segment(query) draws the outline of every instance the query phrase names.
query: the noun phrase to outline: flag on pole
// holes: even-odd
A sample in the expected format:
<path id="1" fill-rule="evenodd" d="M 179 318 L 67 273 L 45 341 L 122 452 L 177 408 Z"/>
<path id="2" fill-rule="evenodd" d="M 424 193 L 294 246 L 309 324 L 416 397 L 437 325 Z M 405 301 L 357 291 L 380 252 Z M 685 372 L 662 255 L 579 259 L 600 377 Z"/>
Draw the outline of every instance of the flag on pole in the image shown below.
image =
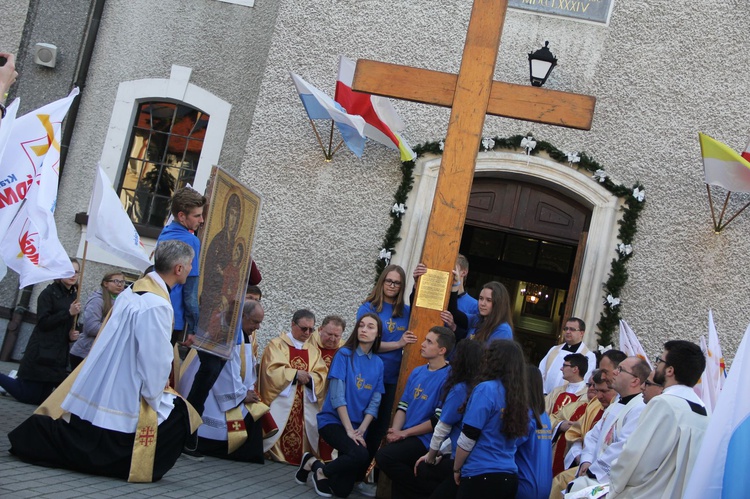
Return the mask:
<path id="1" fill-rule="evenodd" d="M 142 273 L 151 263 L 141 241 L 140 237 L 104 171 L 99 165 L 90 205 L 86 237 L 87 241 L 124 260 Z"/>
<path id="2" fill-rule="evenodd" d="M 409 161 L 414 159 L 416 155 L 403 138 L 399 132 L 404 129 L 404 124 L 394 107 L 388 99 L 381 97 L 353 91 L 352 86 L 356 62 L 340 55 L 340 60 L 334 100 L 340 104 L 345 109 L 347 113 L 362 116 L 366 123 L 364 130 L 366 137 L 376 141 L 390 148 L 400 150 L 401 161 Z"/>
<path id="3" fill-rule="evenodd" d="M 8 229 L 3 235 L 0 244 L 0 255 L 7 266 L 19 273 L 21 287 L 56 278 L 74 276 L 74 270 L 68 256 L 58 238 L 54 218 L 59 180 L 60 140 L 61 124 L 73 100 L 80 93 L 77 87 L 68 96 L 16 120 L 0 165 L 0 170 L 11 172 L 10 187 L 15 194 L 11 200 L 13 204 L 22 202 L 18 194 L 22 194 L 25 199 Z M 23 138 L 19 143 L 16 138 Z"/>
<path id="4" fill-rule="evenodd" d="M 627 356 L 636 356 L 646 361 L 653 371 L 653 367 L 648 358 L 636 335 L 627 323 L 621 319 L 619 323 L 620 328 L 619 329 L 620 334 L 619 338 L 620 344 L 620 348 Z"/>
<path id="5" fill-rule="evenodd" d="M 749 162 L 750 162 L 750 140 L 749 140 L 744 150 L 741 154 L 742 157 Z"/>
<path id="6" fill-rule="evenodd" d="M 708 340 L 706 350 L 706 367 L 702 378 L 703 390 L 703 395 L 702 399 L 711 410 L 713 412 L 720 393 L 723 388 L 726 375 L 725 363 L 722 354 L 717 331 L 714 323 L 712 311 L 709 309 L 708 336 Z"/>
<path id="7" fill-rule="evenodd" d="M 747 388 L 750 383 L 750 325 L 745 333 L 731 367 L 724 388 L 718 398 L 715 410 L 711 417 L 687 485 L 683 499 L 725 499 L 745 497 L 750 489 L 750 475 L 747 468 L 747 450 L 750 443 L 750 399 L 747 395 Z"/>
<path id="8" fill-rule="evenodd" d="M 704 371 L 698 381 L 693 387 L 693 389 L 696 394 L 703 402 L 709 414 L 710 415 L 713 410 L 713 405 L 710 405 L 710 398 L 708 394 L 707 388 L 704 383 L 708 378 L 708 377 L 705 367 Z M 707 358 L 708 347 L 706 342 L 705 335 L 701 335 L 700 340 L 700 348 L 704 355 Z"/>
<path id="9" fill-rule="evenodd" d="M 722 187 L 728 191 L 737 192 L 750 192 L 750 160 L 744 158 L 728 146 L 700 132 L 699 137 L 704 166 L 704 173 L 705 183 Z"/>
<path id="10" fill-rule="evenodd" d="M 11 188 L 10 193 L 6 193 L 5 188 L 9 180 L 9 176 L 5 176 L 2 168 L 2 164 L 0 161 L 0 175 L 4 176 L 0 180 L 0 234 L 5 233 L 13 217 L 17 212 L 21 203 L 12 204 L 6 211 L 4 208 L 9 195 L 16 191 Z M 6 116 L 2 120 L 0 127 L 0 160 L 1 161 L 5 147 L 9 139 L 21 99 L 17 98 L 6 108 Z M 7 268 L 4 262 L 0 258 L 0 281 L 4 278 L 7 272 Z"/>
<path id="11" fill-rule="evenodd" d="M 346 145 L 358 157 L 362 156 L 366 139 L 364 134 L 365 120 L 360 116 L 345 113 L 340 105 L 323 92 L 308 83 L 298 75 L 291 73 L 292 78 L 303 105 L 310 119 L 332 119 L 341 134 Z"/>
<path id="12" fill-rule="evenodd" d="M 4 150 L 12 131 L 17 113 L 20 103 L 20 98 L 16 98 L 6 107 L 6 115 L 0 124 L 0 158 L 2 158 Z"/>

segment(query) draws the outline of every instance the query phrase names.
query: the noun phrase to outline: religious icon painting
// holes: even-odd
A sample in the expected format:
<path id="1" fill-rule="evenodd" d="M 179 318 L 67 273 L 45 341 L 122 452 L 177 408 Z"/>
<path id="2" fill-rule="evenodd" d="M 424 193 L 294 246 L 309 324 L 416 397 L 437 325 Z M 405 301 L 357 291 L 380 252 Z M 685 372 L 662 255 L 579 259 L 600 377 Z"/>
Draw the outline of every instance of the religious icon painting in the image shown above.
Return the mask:
<path id="1" fill-rule="evenodd" d="M 235 343 L 235 338 L 251 267 L 252 247 L 257 226 L 261 203 L 260 196 L 219 167 L 214 166 L 209 181 L 207 192 L 208 203 L 204 213 L 205 222 L 201 235 L 200 276 L 199 283 L 199 317 L 193 347 L 229 359 Z"/>

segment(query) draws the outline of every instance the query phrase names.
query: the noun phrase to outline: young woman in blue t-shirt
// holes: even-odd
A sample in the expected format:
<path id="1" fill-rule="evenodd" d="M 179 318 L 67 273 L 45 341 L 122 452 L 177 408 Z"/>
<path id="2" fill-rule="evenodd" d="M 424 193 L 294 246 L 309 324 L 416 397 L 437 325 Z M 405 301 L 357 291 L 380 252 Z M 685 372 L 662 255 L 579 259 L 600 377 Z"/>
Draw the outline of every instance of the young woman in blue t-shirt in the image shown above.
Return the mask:
<path id="1" fill-rule="evenodd" d="M 457 499 L 485 497 L 515 498 L 518 486 L 518 478 L 515 457 L 518 440 L 527 437 L 529 428 L 529 409 L 526 366 L 522 349 L 515 341 L 497 340 L 488 344 L 484 358 L 482 378 L 486 380 L 478 384 L 472 392 L 464 414 L 462 431 L 459 437 L 453 468 L 454 479 L 458 487 Z"/>
<path id="2" fill-rule="evenodd" d="M 480 342 L 463 341 L 458 343 L 451 361 L 451 371 L 443 387 L 439 420 L 433 431 L 428 453 L 417 461 L 415 468 L 415 475 L 427 484 L 426 488 L 433 489 L 429 499 L 453 499 L 456 495 L 457 487 L 452 477 L 453 459 L 465 409 L 469 396 L 477 383 L 482 363 L 483 346 Z M 451 438 L 451 455 L 442 455 L 440 451 L 445 438 Z"/>
<path id="3" fill-rule="evenodd" d="M 333 493 L 338 497 L 346 497 L 351 493 L 355 482 L 363 477 L 370 462 L 365 440 L 368 427 L 377 414 L 384 388 L 383 383 L 383 364 L 377 353 L 381 344 L 382 324 L 377 314 L 367 313 L 361 317 L 344 346 L 339 349 L 332 361 L 327 380 L 326 397 L 321 411 L 317 416 L 319 435 L 330 445 L 338 451 L 338 458 L 326 464 L 315 459 L 312 453 L 306 453 L 295 476 L 296 483 L 305 484 L 309 471 L 313 471 L 313 484 L 318 495 L 329 498 Z"/>
<path id="4" fill-rule="evenodd" d="M 389 265 L 384 268 L 372 290 L 358 310 L 357 315 L 358 321 L 364 314 L 373 313 L 378 315 L 382 323 L 382 341 L 377 354 L 383 362 L 385 393 L 382 398 L 377 418 L 368 434 L 367 445 L 370 457 L 374 456 L 390 424 L 390 418 L 395 396 L 403 349 L 406 344 L 416 343 L 417 338 L 413 333 L 407 332 L 410 316 L 410 307 L 405 304 L 405 298 L 406 276 L 403 268 L 397 265 Z"/>
<path id="5" fill-rule="evenodd" d="M 552 432 L 550 419 L 545 410 L 545 401 L 543 391 L 543 382 L 540 370 L 536 366 L 530 365 L 527 367 L 528 383 L 528 390 L 531 416 L 529 425 L 528 436 L 524 442 L 519 444 L 515 459 L 518 470 L 519 483 L 517 497 L 527 499 L 544 499 L 549 497 L 553 478 L 552 473 L 553 456 L 552 451 Z"/>
<path id="6" fill-rule="evenodd" d="M 491 281 L 484 285 L 479 295 L 478 302 L 479 313 L 466 315 L 468 326 L 468 338 L 477 340 L 483 343 L 501 339 L 513 340 L 512 312 L 510 296 L 504 285 L 496 281 Z M 464 314 L 457 307 L 457 294 L 461 282 L 455 278 L 448 307 L 448 311 L 457 319 Z"/>

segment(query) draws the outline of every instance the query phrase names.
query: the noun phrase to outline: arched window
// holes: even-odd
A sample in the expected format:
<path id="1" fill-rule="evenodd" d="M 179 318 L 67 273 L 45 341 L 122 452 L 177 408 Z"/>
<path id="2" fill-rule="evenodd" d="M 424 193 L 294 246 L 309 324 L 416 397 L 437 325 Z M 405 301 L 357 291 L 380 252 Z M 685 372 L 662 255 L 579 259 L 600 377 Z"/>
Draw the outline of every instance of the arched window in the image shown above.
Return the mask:
<path id="1" fill-rule="evenodd" d="M 194 182 L 199 158 L 201 154 L 210 116 L 200 110 L 184 104 L 153 100 L 139 103 L 136 115 L 118 189 L 121 200 L 132 221 L 140 229 L 154 228 L 161 229 L 168 215 L 170 197 L 175 190 Z"/>

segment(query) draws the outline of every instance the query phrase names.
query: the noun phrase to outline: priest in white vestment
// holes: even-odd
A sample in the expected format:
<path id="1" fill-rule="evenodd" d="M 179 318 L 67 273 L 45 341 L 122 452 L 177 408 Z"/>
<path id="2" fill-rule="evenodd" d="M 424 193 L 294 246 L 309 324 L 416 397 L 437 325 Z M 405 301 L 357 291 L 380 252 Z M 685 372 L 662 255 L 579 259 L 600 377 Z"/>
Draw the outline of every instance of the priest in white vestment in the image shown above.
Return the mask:
<path id="1" fill-rule="evenodd" d="M 571 317 L 565 323 L 563 330 L 563 335 L 564 343 L 552 347 L 539 364 L 539 368 L 542 372 L 544 393 L 548 394 L 557 387 L 563 384 L 564 382 L 561 370 L 565 356 L 574 353 L 579 353 L 586 356 L 588 360 L 588 368 L 584 376 L 584 380 L 588 382 L 591 374 L 596 368 L 596 357 L 583 342 L 583 338 L 585 334 L 585 322 L 579 318 Z"/>
<path id="2" fill-rule="evenodd" d="M 612 468 L 609 498 L 646 498 L 653 499 L 682 497 L 709 420 L 705 407 L 692 388 L 698 381 L 705 368 L 705 358 L 699 346 L 683 340 L 665 342 L 663 354 L 656 359 L 654 381 L 664 386 L 663 394 L 651 399 L 642 414 L 638 425 L 623 449 L 620 458 Z"/>
<path id="3" fill-rule="evenodd" d="M 40 407 L 37 412 L 9 434 L 13 453 L 28 461 L 95 474 L 124 478 L 136 482 L 157 481 L 174 465 L 191 430 L 189 407 L 168 385 L 174 350 L 170 342 L 174 314 L 169 299 L 169 288 L 178 283 L 184 283 L 190 271 L 194 253 L 188 245 L 179 241 L 168 241 L 160 244 L 155 254 L 155 271 L 149 273 L 120 295 L 87 358 Z"/>
<path id="4" fill-rule="evenodd" d="M 587 399 L 588 386 L 583 377 L 587 374 L 588 365 L 587 358 L 581 354 L 569 354 L 565 356 L 561 369 L 564 381 L 561 385 L 557 387 L 545 396 L 545 410 L 549 415 L 554 429 L 561 421 L 557 419 L 553 420 L 552 416 L 566 406 L 577 401 L 581 398 Z"/>

